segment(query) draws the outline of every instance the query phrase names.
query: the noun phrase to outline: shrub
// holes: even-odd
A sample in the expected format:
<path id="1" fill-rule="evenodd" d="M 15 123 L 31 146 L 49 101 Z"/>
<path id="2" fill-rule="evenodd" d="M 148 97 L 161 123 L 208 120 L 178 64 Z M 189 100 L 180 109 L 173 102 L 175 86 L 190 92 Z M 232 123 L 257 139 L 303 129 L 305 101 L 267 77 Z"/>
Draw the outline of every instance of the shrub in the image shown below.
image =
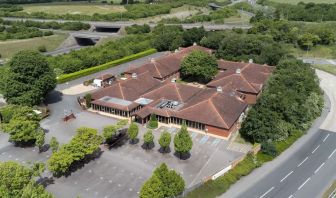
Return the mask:
<path id="1" fill-rule="evenodd" d="M 274 143 L 267 141 L 265 143 L 264 141 L 261 145 L 262 152 L 268 155 L 275 157 L 277 155 L 277 151 L 275 146 Z"/>
<path id="2" fill-rule="evenodd" d="M 150 49 L 139 53 L 128 56 L 125 57 L 120 59 L 109 62 L 98 66 L 89 68 L 76 72 L 62 75 L 57 78 L 58 84 L 63 83 L 85 76 L 113 67 L 120 64 L 134 60 L 135 60 L 142 57 L 147 56 L 156 52 L 156 50 L 154 49 Z"/>
<path id="3" fill-rule="evenodd" d="M 158 128 L 158 121 L 155 114 L 152 114 L 149 121 L 148 126 L 148 128 L 154 129 Z"/>
<path id="4" fill-rule="evenodd" d="M 38 47 L 38 51 L 41 52 L 46 52 L 47 51 L 46 46 L 42 45 Z"/>

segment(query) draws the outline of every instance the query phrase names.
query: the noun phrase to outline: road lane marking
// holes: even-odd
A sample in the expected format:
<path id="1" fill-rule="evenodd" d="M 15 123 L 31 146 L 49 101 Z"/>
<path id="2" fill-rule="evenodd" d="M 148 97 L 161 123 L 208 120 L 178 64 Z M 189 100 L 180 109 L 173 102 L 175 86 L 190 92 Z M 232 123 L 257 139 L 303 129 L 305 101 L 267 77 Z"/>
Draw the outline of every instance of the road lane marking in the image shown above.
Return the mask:
<path id="1" fill-rule="evenodd" d="M 325 162 L 323 162 L 314 172 L 315 174 L 324 166 Z"/>
<path id="2" fill-rule="evenodd" d="M 326 134 L 328 135 L 323 139 L 323 142 L 325 142 L 327 138 L 328 138 L 330 134 Z"/>
<path id="3" fill-rule="evenodd" d="M 270 192 L 274 189 L 274 186 L 272 187 L 261 196 L 258 198 L 263 198 L 264 197 Z"/>
<path id="4" fill-rule="evenodd" d="M 310 180 L 310 176 L 309 178 L 307 178 L 303 184 L 302 183 L 300 187 L 299 185 L 298 191 L 299 190 Z"/>
<path id="5" fill-rule="evenodd" d="M 312 155 L 320 146 L 319 144 L 312 152 Z"/>
<path id="6" fill-rule="evenodd" d="M 297 167 L 300 167 L 308 158 L 307 156 L 300 164 L 299 163 Z"/>
<path id="7" fill-rule="evenodd" d="M 280 180 L 280 182 L 282 182 L 289 176 L 294 172 L 292 171 L 285 176 L 285 177 Z"/>
<path id="8" fill-rule="evenodd" d="M 330 159 L 332 156 L 336 151 L 336 149 L 329 155 L 328 159 Z"/>
<path id="9" fill-rule="evenodd" d="M 287 198 L 293 198 L 295 196 L 291 195 Z"/>

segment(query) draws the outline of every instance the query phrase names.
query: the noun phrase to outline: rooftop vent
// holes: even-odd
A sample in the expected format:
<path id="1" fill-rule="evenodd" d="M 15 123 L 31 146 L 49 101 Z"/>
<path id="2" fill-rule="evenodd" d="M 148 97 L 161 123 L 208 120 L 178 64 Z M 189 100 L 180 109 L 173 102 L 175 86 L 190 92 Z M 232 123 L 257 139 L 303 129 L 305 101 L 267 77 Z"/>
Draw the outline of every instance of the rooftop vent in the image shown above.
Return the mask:
<path id="1" fill-rule="evenodd" d="M 177 49 L 175 49 L 175 53 L 178 53 L 180 51 Z"/>
<path id="2" fill-rule="evenodd" d="M 249 59 L 249 63 L 253 63 L 253 59 Z"/>
<path id="3" fill-rule="evenodd" d="M 130 76 L 134 79 L 136 79 L 137 78 L 137 74 L 136 73 L 132 73 L 132 76 Z"/>
<path id="4" fill-rule="evenodd" d="M 172 78 L 171 81 L 173 83 L 177 82 L 176 81 L 176 78 Z"/>
<path id="5" fill-rule="evenodd" d="M 218 93 L 223 93 L 223 90 L 221 86 L 218 86 L 216 89 Z"/>
<path id="6" fill-rule="evenodd" d="M 241 73 L 241 69 L 236 69 L 236 74 L 240 74 Z"/>

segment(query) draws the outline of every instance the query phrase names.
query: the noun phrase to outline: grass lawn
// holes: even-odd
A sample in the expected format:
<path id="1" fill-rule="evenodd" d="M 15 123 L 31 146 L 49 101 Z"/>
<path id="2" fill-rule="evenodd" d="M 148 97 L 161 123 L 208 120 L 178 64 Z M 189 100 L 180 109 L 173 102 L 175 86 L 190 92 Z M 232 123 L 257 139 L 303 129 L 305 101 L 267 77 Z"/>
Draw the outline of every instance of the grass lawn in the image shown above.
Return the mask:
<path id="1" fill-rule="evenodd" d="M 56 34 L 51 36 L 45 37 L 39 37 L 30 39 L 18 40 L 10 40 L 2 42 L 0 42 L 0 53 L 2 56 L 2 58 L 9 58 L 19 51 L 24 50 L 37 50 L 38 47 L 42 45 L 46 46 L 47 50 L 48 51 L 52 50 L 58 47 L 68 36 L 69 35 L 63 34 Z"/>
<path id="2" fill-rule="evenodd" d="M 270 0 L 277 3 L 283 3 L 296 4 L 300 2 L 309 3 L 311 2 L 316 3 L 331 3 L 329 4 L 335 3 L 335 0 Z"/>
<path id="3" fill-rule="evenodd" d="M 48 3 L 46 4 L 29 4 L 23 5 L 24 11 L 29 13 L 36 12 L 46 12 L 52 14 L 77 14 L 92 15 L 95 13 L 105 14 L 119 12 L 123 12 L 127 10 L 121 5 L 114 5 L 92 4 L 93 5 L 85 4 L 70 4 L 72 3 L 66 4 L 52 4 Z"/>
<path id="4" fill-rule="evenodd" d="M 336 75 L 336 65 L 318 65 L 314 64 L 313 66 L 312 64 L 312 67 L 326 72 L 330 73 L 334 75 Z"/>
<path id="5" fill-rule="evenodd" d="M 300 47 L 295 48 L 291 45 L 287 45 L 286 47 L 290 52 L 292 54 L 296 57 L 306 57 L 325 58 L 332 59 L 336 58 L 336 46 L 318 46 L 314 47 L 309 51 L 308 52 L 299 48 Z"/>
<path id="6" fill-rule="evenodd" d="M 333 182 L 333 183 L 327 191 L 323 194 L 322 198 L 329 198 L 332 196 L 330 195 L 335 195 L 336 194 L 335 189 L 336 191 L 336 181 Z M 334 193 L 334 194 L 331 193 L 335 192 Z"/>
<path id="7" fill-rule="evenodd" d="M 225 23 L 238 24 L 249 24 L 250 20 L 251 17 L 249 15 L 242 13 L 237 14 L 239 15 L 234 16 L 224 19 Z"/>

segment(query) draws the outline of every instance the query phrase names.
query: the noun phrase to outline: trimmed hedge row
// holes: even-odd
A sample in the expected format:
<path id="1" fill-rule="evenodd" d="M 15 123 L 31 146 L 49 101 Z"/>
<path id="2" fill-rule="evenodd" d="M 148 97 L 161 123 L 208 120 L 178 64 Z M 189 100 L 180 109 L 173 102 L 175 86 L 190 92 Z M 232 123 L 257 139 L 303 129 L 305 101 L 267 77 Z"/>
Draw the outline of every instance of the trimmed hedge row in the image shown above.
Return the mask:
<path id="1" fill-rule="evenodd" d="M 155 49 L 151 49 L 135 54 L 116 60 L 97 66 L 81 70 L 73 73 L 61 75 L 62 76 L 57 77 L 57 81 L 59 84 L 63 83 L 85 76 L 104 70 L 108 69 L 114 66 L 127 62 L 146 56 L 157 52 L 157 50 Z"/>

